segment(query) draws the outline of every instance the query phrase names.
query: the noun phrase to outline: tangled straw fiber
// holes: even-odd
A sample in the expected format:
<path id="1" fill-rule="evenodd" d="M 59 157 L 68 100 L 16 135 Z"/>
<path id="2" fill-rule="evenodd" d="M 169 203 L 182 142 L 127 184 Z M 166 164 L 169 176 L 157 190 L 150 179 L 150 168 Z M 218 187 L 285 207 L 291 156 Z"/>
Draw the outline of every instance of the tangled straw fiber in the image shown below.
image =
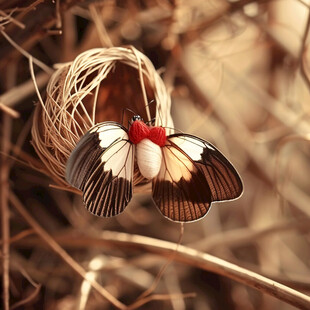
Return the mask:
<path id="1" fill-rule="evenodd" d="M 155 125 L 160 125 L 168 127 L 173 127 L 170 111 L 170 97 L 159 75 L 148 58 L 143 54 L 132 47 L 113 47 L 111 48 L 100 48 L 89 50 L 79 55 L 73 62 L 60 65 L 51 77 L 47 86 L 45 103 L 36 106 L 32 130 L 33 144 L 38 155 L 49 171 L 52 178 L 59 184 L 63 186 L 67 185 L 64 176 L 67 159 L 82 135 L 95 124 L 107 120 L 121 122 L 126 126 L 134 113 L 140 115 L 147 121 L 155 120 Z"/>

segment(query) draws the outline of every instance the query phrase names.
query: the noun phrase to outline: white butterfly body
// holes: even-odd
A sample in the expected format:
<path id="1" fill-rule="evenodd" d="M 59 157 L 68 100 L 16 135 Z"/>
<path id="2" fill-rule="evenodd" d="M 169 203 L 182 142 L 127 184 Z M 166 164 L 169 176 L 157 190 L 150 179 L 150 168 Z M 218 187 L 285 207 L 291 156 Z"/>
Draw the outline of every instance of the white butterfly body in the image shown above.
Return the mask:
<path id="1" fill-rule="evenodd" d="M 136 154 L 137 162 L 141 175 L 147 179 L 151 179 L 155 178 L 158 174 L 160 170 L 162 162 L 162 151 L 160 147 L 147 138 L 142 139 L 136 146 Z"/>
<path id="2" fill-rule="evenodd" d="M 197 137 L 186 134 L 174 134 L 166 137 L 165 130 L 161 127 L 149 127 L 139 118 L 134 118 L 129 130 L 115 122 L 105 122 L 96 125 L 83 136 L 71 154 L 66 167 L 66 178 L 69 184 L 81 190 L 86 208 L 95 215 L 107 217 L 116 215 L 122 212 L 128 204 L 133 194 L 134 172 L 138 170 L 145 179 L 152 180 L 153 199 L 162 214 L 173 221 L 184 222 L 196 221 L 206 215 L 213 201 L 231 200 L 237 198 L 241 195 L 243 188 L 242 182 L 237 172 L 228 160 L 211 144 Z"/>

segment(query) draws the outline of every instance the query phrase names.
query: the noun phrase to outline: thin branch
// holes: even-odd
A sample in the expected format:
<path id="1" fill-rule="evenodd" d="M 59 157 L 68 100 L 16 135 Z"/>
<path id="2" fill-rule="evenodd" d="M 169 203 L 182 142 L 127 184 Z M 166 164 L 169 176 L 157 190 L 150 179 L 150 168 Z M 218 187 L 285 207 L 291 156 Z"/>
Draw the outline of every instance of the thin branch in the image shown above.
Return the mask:
<path id="1" fill-rule="evenodd" d="M 47 231 L 43 229 L 29 213 L 20 201 L 14 194 L 15 193 L 10 192 L 9 200 L 16 209 L 41 238 L 45 241 L 47 245 L 65 261 L 71 268 L 85 280 L 87 280 L 96 291 L 102 296 L 106 299 L 118 309 L 126 309 L 126 306 L 117 299 L 106 290 L 96 281 L 90 278 L 87 278 L 87 273 L 78 262 L 75 261 L 55 240 L 49 235 Z"/>
<path id="2" fill-rule="evenodd" d="M 42 286 L 41 285 L 37 285 L 32 293 L 28 296 L 22 300 L 12 305 L 10 309 L 11 310 L 18 308 L 28 303 L 29 303 L 37 297 L 39 293 Z"/>
<path id="3" fill-rule="evenodd" d="M 221 275 L 258 290 L 301 309 L 310 309 L 310 297 L 291 288 L 254 272 L 231 263 L 216 257 L 188 247 L 180 245 L 175 255 L 174 260 L 188 265 Z M 105 231 L 98 237 L 86 237 L 80 236 L 76 237 L 68 236 L 64 239 L 63 233 L 60 237 L 54 237 L 64 247 L 73 247 L 81 246 L 94 247 L 105 246 L 119 249 L 122 248 L 127 248 L 131 250 L 141 249 L 145 252 L 155 253 L 164 257 L 170 257 L 175 248 L 175 243 L 148 237 L 110 231 Z M 23 245 L 27 244 L 27 240 L 23 240 Z M 30 244 L 38 244 L 37 242 L 33 243 Z"/>
<path id="4" fill-rule="evenodd" d="M 54 70 L 49 67 L 39 60 L 33 57 L 25 50 L 20 46 L 5 33 L 4 31 L 0 30 L 0 32 L 13 47 L 17 50 L 24 56 L 30 60 L 30 59 L 39 67 L 47 73 L 51 75 L 54 71 Z"/>
<path id="5" fill-rule="evenodd" d="M 127 308 L 127 310 L 133 310 L 139 308 L 145 304 L 151 301 L 156 300 L 169 300 L 178 299 L 183 298 L 181 299 L 188 298 L 192 298 L 196 297 L 196 294 L 194 293 L 187 293 L 183 294 L 171 294 L 167 295 L 163 294 L 156 294 L 148 296 L 142 299 L 139 299 Z"/>
<path id="6" fill-rule="evenodd" d="M 0 100 L 0 110 L 1 110 L 13 118 L 19 118 L 20 116 L 19 112 L 18 112 L 15 110 L 9 107 L 8 107 L 2 103 L 1 102 Z"/>
<path id="7" fill-rule="evenodd" d="M 1 16 L 6 20 L 11 23 L 15 24 L 17 26 L 22 29 L 25 29 L 25 25 L 17 20 L 11 16 L 14 11 L 13 9 L 9 15 L 4 12 L 5 11 L 0 10 L 0 16 Z M 0 19 L 1 21 L 1 17 Z"/>
<path id="8" fill-rule="evenodd" d="M 255 228 L 249 228 L 249 227 L 230 230 L 213 235 L 190 244 L 191 247 L 201 250 L 210 252 L 215 248 L 223 247 L 227 247 L 231 249 L 242 246 L 251 244 L 256 243 L 263 238 L 270 237 L 270 235 L 278 233 L 285 232 L 289 230 L 303 229 L 307 230 L 309 227 L 310 219 L 300 217 L 293 221 L 283 220 L 272 224 L 266 227 L 253 229 Z"/>
<path id="9" fill-rule="evenodd" d="M 306 24 L 305 29 L 302 40 L 302 44 L 301 45 L 299 58 L 301 74 L 308 87 L 309 90 L 310 88 L 310 81 L 306 70 L 304 56 L 306 53 L 306 44 L 309 33 L 310 27 L 310 12 L 309 10 Z"/>
<path id="10" fill-rule="evenodd" d="M 12 237 L 11 237 L 9 241 L 11 245 L 13 242 L 17 242 L 24 238 L 28 237 L 29 235 L 33 235 L 35 233 L 33 229 L 26 229 L 28 230 L 24 230 Z M 0 240 L 0 244 L 2 245 L 3 244 L 3 240 Z"/>
<path id="11" fill-rule="evenodd" d="M 19 85 L 9 89 L 9 90 L 0 96 L 0 103 L 8 107 L 13 107 L 23 100 L 29 96 L 33 95 L 35 92 L 35 88 L 31 79 L 29 79 L 29 80 Z M 48 81 L 50 77 L 50 75 L 44 72 L 41 72 L 36 75 L 36 82 L 38 86 L 38 88 L 42 88 Z"/>
<path id="12" fill-rule="evenodd" d="M 211 255 L 180 245 L 175 256 L 175 260 L 198 268 L 213 272 L 232 279 L 269 295 L 273 296 L 298 308 L 306 310 L 310 308 L 310 297 L 293 289 L 246 269 Z M 152 252 L 166 257 L 171 255 L 171 251 L 175 248 L 175 244 L 170 242 L 142 236 L 136 235 L 130 235 L 125 233 L 111 232 L 106 231 L 101 234 L 102 242 L 107 242 L 117 247 L 140 248 L 146 251 Z"/>
<path id="13" fill-rule="evenodd" d="M 9 241 L 10 237 L 10 228 L 8 203 L 9 189 L 9 184 L 8 180 L 9 174 L 9 167 L 8 162 L 6 158 L 2 157 L 1 163 L 0 188 L 1 215 L 2 235 L 2 252 L 3 256 L 2 263 L 3 275 L 2 273 L 3 293 L 3 310 L 9 310 L 9 265 L 10 243 Z M 10 141 L 11 131 L 12 125 L 10 116 L 4 113 L 2 128 L 3 134 L 1 146 L 1 151 L 7 154 L 9 151 L 10 146 L 9 139 Z"/>
<path id="14" fill-rule="evenodd" d="M 175 256 L 175 260 L 192 266 L 216 273 L 237 281 L 262 292 L 275 297 L 296 307 L 305 310 L 310 308 L 310 297 L 293 289 L 246 269 L 216 257 L 187 247 L 180 245 Z M 137 247 L 165 256 L 170 256 L 175 244 L 170 242 L 137 235 L 129 235 L 125 233 L 107 232 L 102 232 L 102 238 L 106 241 L 113 241 L 114 245 L 120 246 Z"/>

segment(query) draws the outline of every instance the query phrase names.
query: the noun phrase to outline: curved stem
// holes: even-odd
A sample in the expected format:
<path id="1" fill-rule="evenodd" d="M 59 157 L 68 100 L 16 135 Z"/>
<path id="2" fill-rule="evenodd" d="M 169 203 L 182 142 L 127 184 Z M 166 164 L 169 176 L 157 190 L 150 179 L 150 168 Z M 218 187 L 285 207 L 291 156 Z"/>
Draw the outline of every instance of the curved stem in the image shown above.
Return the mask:
<path id="1" fill-rule="evenodd" d="M 251 271 L 216 257 L 185 246 L 179 245 L 177 252 L 175 255 L 175 261 L 181 262 L 195 267 L 216 273 L 232 279 L 265 293 L 271 295 L 300 309 L 310 309 L 310 296 L 304 294 L 282 284 Z M 135 235 L 130 235 L 125 233 L 111 232 L 102 232 L 102 242 L 108 242 L 116 246 L 138 247 L 151 252 L 164 256 L 170 256 L 172 251 L 175 247 L 174 243 L 143 236 Z"/>
<path id="2" fill-rule="evenodd" d="M 301 309 L 305 310 L 310 309 L 310 296 L 309 296 L 287 286 L 263 276 L 259 274 L 216 257 L 188 247 L 180 244 L 175 252 L 175 243 L 143 236 L 110 231 L 105 231 L 98 237 L 82 236 L 74 237 L 62 234 L 58 237 L 54 236 L 52 239 L 57 245 L 57 247 L 51 246 L 50 239 L 48 238 L 49 245 L 57 252 L 58 252 L 63 259 L 68 262 L 67 254 L 62 247 L 76 247 L 85 246 L 89 247 L 94 246 L 102 246 L 133 249 L 140 249 L 169 258 L 174 252 L 174 260 L 185 264 L 221 275 L 265 293 Z M 33 224 L 29 214 L 25 215 L 25 210 L 15 196 L 11 193 L 10 198 L 11 202 L 31 225 L 36 231 L 38 227 Z M 72 266 L 70 257 L 70 265 L 81 275 L 85 278 L 85 269 L 81 272 L 80 268 L 75 268 L 76 261 Z M 102 288 L 98 283 L 91 285 L 103 295 Z M 40 237 L 45 241 L 47 232 L 39 232 Z M 28 242 L 37 244 L 38 240 L 29 238 Z M 23 244 L 27 244 L 27 239 L 23 239 Z M 121 304 L 119 308 L 124 309 L 124 305 Z"/>

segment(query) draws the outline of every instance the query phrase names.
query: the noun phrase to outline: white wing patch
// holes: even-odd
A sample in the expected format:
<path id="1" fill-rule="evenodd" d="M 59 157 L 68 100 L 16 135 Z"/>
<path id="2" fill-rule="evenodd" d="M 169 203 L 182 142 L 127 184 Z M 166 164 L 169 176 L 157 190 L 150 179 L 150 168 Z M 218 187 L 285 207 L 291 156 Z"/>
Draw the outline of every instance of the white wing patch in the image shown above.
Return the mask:
<path id="1" fill-rule="evenodd" d="M 182 149 L 192 160 L 196 161 L 201 159 L 201 155 L 202 151 L 206 146 L 202 141 L 198 140 L 189 139 L 187 136 L 174 136 L 176 137 L 171 137 L 169 140 L 174 143 Z M 208 147 L 209 148 L 214 150 L 209 144 Z"/>
<path id="2" fill-rule="evenodd" d="M 101 123 L 96 125 L 89 130 L 90 133 L 93 133 L 97 132 L 98 133 L 98 137 L 100 141 L 100 147 L 104 148 L 108 148 L 112 143 L 122 139 L 127 140 L 128 140 L 128 134 L 124 130 L 122 127 L 116 126 L 111 122 L 104 122 L 106 123 Z"/>
<path id="3" fill-rule="evenodd" d="M 128 139 L 127 129 L 115 122 L 106 122 L 98 124 L 94 127 L 83 136 L 71 154 L 66 166 L 66 180 L 73 186 L 81 190 L 83 194 L 83 199 L 86 207 L 89 211 L 98 216 L 110 217 L 118 214 L 122 212 L 128 204 L 131 199 L 133 190 L 134 154 L 134 146 Z"/>
<path id="4" fill-rule="evenodd" d="M 101 157 L 101 162 L 104 163 L 104 170 L 111 170 L 113 175 L 118 175 L 118 177 L 128 178 L 131 174 L 133 170 L 133 163 L 134 161 L 131 155 L 129 158 L 129 151 L 132 146 L 125 137 L 125 140 L 118 140 L 109 147 L 106 150 Z M 126 134 L 126 135 L 128 139 L 128 135 Z M 124 166 L 125 161 L 126 165 Z"/>

